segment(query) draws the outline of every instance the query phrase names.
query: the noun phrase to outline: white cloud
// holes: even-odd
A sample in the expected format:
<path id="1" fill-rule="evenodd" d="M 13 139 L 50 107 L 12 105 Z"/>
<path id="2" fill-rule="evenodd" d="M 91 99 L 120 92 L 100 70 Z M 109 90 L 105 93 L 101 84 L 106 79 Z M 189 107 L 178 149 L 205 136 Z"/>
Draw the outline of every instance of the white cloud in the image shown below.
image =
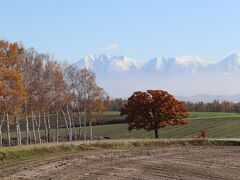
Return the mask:
<path id="1" fill-rule="evenodd" d="M 113 43 L 106 46 L 107 47 L 102 48 L 102 50 L 107 51 L 115 51 L 119 49 L 119 44 L 115 43 Z"/>

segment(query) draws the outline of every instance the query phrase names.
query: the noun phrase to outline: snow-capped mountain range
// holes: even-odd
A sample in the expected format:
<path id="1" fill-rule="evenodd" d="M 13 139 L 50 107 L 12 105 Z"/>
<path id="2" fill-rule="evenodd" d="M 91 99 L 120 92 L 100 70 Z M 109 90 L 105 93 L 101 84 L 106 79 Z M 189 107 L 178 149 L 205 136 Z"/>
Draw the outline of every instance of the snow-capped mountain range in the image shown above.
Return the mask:
<path id="1" fill-rule="evenodd" d="M 121 72 L 125 72 L 137 69 L 141 69 L 141 68 L 143 64 L 142 62 L 132 59 L 126 56 L 118 56 L 103 54 L 96 54 L 92 55 L 93 54 L 86 56 L 76 63 L 77 67 L 91 69 L 97 73 L 100 72 L 105 72 L 103 73 L 115 71 Z"/>
<path id="2" fill-rule="evenodd" d="M 168 58 L 164 57 L 156 57 L 151 59 L 147 61 L 143 61 L 132 59 L 126 56 L 118 56 L 103 54 L 98 54 L 90 55 L 86 56 L 79 61 L 75 64 L 80 68 L 85 68 L 83 67 L 89 68 L 96 72 L 101 74 L 111 72 L 129 72 L 134 71 L 134 72 L 138 71 L 144 73 L 151 73 L 155 72 L 160 73 L 199 73 L 203 72 L 204 73 L 208 72 L 227 75 L 233 73 L 240 72 L 240 54 L 235 53 L 220 61 L 215 62 L 210 60 L 204 59 L 198 56 L 192 56 L 172 57 Z"/>
<path id="3" fill-rule="evenodd" d="M 220 95 L 218 94 L 233 95 L 240 94 L 240 54 L 234 53 L 222 60 L 216 61 L 207 60 L 198 56 L 166 57 L 156 57 L 147 61 L 143 61 L 130 58 L 126 56 L 121 56 L 102 54 L 89 55 L 81 59 L 77 62 L 74 65 L 80 68 L 87 68 L 92 70 L 96 73 L 99 84 L 103 87 L 114 97 L 128 97 L 133 91 L 149 89 L 163 89 L 168 91 L 175 95 L 184 96 L 193 96 L 199 94 L 207 94 Z"/>

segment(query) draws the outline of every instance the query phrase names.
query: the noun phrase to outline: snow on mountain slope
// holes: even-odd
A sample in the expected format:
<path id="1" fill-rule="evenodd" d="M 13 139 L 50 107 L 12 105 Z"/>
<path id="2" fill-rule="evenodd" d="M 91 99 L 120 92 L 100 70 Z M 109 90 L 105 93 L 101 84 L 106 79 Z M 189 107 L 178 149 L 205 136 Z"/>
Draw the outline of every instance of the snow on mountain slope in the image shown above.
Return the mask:
<path id="1" fill-rule="evenodd" d="M 221 61 L 218 62 L 209 66 L 207 69 L 213 73 L 214 72 L 220 74 L 227 75 L 231 75 L 231 74 L 240 72 L 240 54 L 236 53 L 235 53 L 233 54 L 232 54 Z"/>
<path id="2" fill-rule="evenodd" d="M 163 57 L 157 57 L 145 62 L 132 59 L 126 56 L 115 56 L 103 54 L 99 54 L 95 55 L 90 55 L 86 56 L 76 63 L 77 66 L 81 68 L 85 67 L 90 68 L 96 72 L 110 72 L 114 71 L 125 72 L 133 71 L 150 72 L 174 73 L 185 72 L 190 72 L 194 73 L 199 71 L 203 68 L 211 64 L 211 62 L 207 60 L 203 59 L 198 56 L 187 56 L 167 58 Z"/>
<path id="3" fill-rule="evenodd" d="M 153 74 L 151 73 L 178 74 L 195 73 L 214 74 L 229 75 L 235 73 L 240 73 L 240 54 L 235 53 L 220 61 L 216 62 L 211 61 L 201 58 L 198 56 L 192 56 L 172 57 L 168 58 L 162 57 L 156 57 L 145 62 L 132 59 L 126 56 L 116 56 L 104 54 L 98 54 L 90 55 L 86 56 L 76 63 L 75 64 L 77 67 L 82 68 L 86 67 L 91 69 L 97 73 L 103 74 L 111 72 L 125 72 L 136 73 L 134 72 L 148 73 Z"/>
<path id="4" fill-rule="evenodd" d="M 162 63 L 164 67 L 165 68 L 162 68 L 165 72 L 174 73 L 192 72 L 193 73 L 200 71 L 203 68 L 211 64 L 211 62 L 207 60 L 205 60 L 197 56 L 183 56 L 181 57 L 163 58 L 162 57 L 163 62 Z"/>
<path id="5" fill-rule="evenodd" d="M 104 73 L 115 71 L 123 72 L 135 70 L 140 69 L 142 65 L 142 63 L 138 61 L 131 59 L 125 56 L 115 56 L 103 54 L 96 54 L 94 55 L 90 55 L 86 56 L 76 63 L 75 65 L 80 68 L 89 68 L 96 72 L 97 73 Z"/>
<path id="6" fill-rule="evenodd" d="M 117 97 L 126 97 L 136 90 L 153 89 L 165 89 L 174 94 L 191 95 L 204 93 L 209 94 L 239 94 L 240 90 L 240 85 L 237 83 L 240 78 L 240 54 L 233 54 L 222 60 L 217 62 L 211 61 L 201 58 L 198 56 L 188 56 L 165 58 L 167 57 L 157 57 L 144 62 L 144 61 L 135 60 L 125 56 L 116 56 L 104 54 L 95 54 L 86 56 L 76 63 L 74 64 L 80 68 L 87 68 L 91 69 L 96 73 L 99 84 L 107 90 L 107 92 L 111 92 L 111 95 Z"/>

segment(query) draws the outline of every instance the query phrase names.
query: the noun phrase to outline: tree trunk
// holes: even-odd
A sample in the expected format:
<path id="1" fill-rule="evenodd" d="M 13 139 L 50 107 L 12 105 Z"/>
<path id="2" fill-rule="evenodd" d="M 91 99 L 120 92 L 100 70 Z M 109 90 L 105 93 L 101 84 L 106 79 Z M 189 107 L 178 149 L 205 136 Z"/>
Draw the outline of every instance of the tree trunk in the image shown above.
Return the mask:
<path id="1" fill-rule="evenodd" d="M 22 145 L 22 139 L 20 126 L 19 119 L 18 121 L 18 126 L 19 140 L 19 145 Z"/>
<path id="2" fill-rule="evenodd" d="M 15 120 L 16 132 L 16 145 L 19 145 L 19 134 L 18 121 L 16 117 L 15 116 Z"/>
<path id="3" fill-rule="evenodd" d="M 79 140 L 81 140 L 81 133 L 82 127 L 81 116 L 80 112 L 78 112 L 79 116 Z"/>
<path id="4" fill-rule="evenodd" d="M 2 132 L 2 126 L 4 121 L 5 115 L 6 114 L 4 114 L 0 123 L 0 147 L 4 146 L 3 145 Z"/>
<path id="5" fill-rule="evenodd" d="M 37 127 L 37 131 L 39 143 L 41 143 L 41 139 L 40 128 L 41 116 L 39 111 L 38 123 L 35 115 L 34 113 L 34 117 L 35 123 Z"/>
<path id="6" fill-rule="evenodd" d="M 26 143 L 28 146 L 29 142 L 29 124 L 27 114 L 26 115 L 25 119 L 26 123 Z"/>
<path id="7" fill-rule="evenodd" d="M 45 139 L 47 143 L 48 141 L 48 130 L 46 120 L 46 114 L 44 110 L 44 119 L 45 133 Z"/>
<path id="8" fill-rule="evenodd" d="M 0 147 L 4 146 L 3 145 L 2 142 L 3 144 L 2 137 L 2 125 L 0 125 Z"/>
<path id="9" fill-rule="evenodd" d="M 77 135 L 75 125 L 73 118 L 72 119 L 72 123 L 74 135 L 74 139 L 76 142 L 77 138 Z"/>
<path id="10" fill-rule="evenodd" d="M 154 128 L 155 138 L 159 138 L 158 129 L 156 128 L 155 130 Z"/>
<path id="11" fill-rule="evenodd" d="M 49 110 L 47 115 L 48 127 L 48 142 L 52 141 L 51 140 L 51 131 L 50 133 L 51 129 L 50 122 Z"/>
<path id="12" fill-rule="evenodd" d="M 89 122 L 90 128 L 90 140 L 94 139 L 93 138 L 92 127 L 92 122 Z"/>
<path id="13" fill-rule="evenodd" d="M 86 130 L 87 119 L 86 106 L 84 109 L 84 138 L 85 142 L 87 138 L 87 128 Z"/>
<path id="14" fill-rule="evenodd" d="M 70 139 L 70 133 L 67 120 L 66 115 L 63 109 L 62 110 L 62 111 L 64 118 L 67 131 L 67 135 Z"/>
<path id="15" fill-rule="evenodd" d="M 56 121 L 57 121 L 56 134 L 56 141 L 59 142 L 59 116 L 58 115 L 59 113 L 57 111 L 57 116 Z"/>
<path id="16" fill-rule="evenodd" d="M 33 132 L 34 142 L 36 145 L 36 135 L 35 128 L 34 115 L 33 110 L 32 113 L 32 128 Z"/>
<path id="17" fill-rule="evenodd" d="M 69 140 L 72 141 L 72 122 L 69 111 L 68 106 L 67 105 L 67 112 L 69 123 L 69 133 L 70 135 Z"/>
<path id="18" fill-rule="evenodd" d="M 22 144 L 21 141 L 21 132 L 20 127 L 19 120 L 16 116 L 15 118 L 16 124 L 16 135 L 17 145 L 21 145 Z"/>
<path id="19" fill-rule="evenodd" d="M 77 136 L 75 127 L 74 118 L 71 116 L 72 129 L 73 133 L 72 131 L 74 139 L 76 141 L 77 140 Z"/>
<path id="20" fill-rule="evenodd" d="M 10 127 L 9 122 L 10 124 L 9 119 L 8 112 L 6 113 L 7 127 L 7 133 L 8 145 L 11 146 L 11 140 L 10 131 Z"/>
<path id="21" fill-rule="evenodd" d="M 86 123 L 86 118 L 84 121 L 84 139 L 86 142 L 87 136 Z"/>

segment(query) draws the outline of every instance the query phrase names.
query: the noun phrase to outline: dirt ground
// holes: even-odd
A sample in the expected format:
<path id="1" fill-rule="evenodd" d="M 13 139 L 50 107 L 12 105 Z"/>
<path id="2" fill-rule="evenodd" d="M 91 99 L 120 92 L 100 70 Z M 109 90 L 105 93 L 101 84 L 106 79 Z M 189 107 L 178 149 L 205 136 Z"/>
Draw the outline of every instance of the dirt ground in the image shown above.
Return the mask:
<path id="1" fill-rule="evenodd" d="M 37 161 L 33 163 L 24 163 L 17 166 L 11 165 L 11 168 L 0 169 L 0 179 L 72 179 L 97 179 L 104 180 L 108 179 L 112 180 L 119 179 L 142 179 L 146 180 L 153 179 L 188 179 L 192 180 L 197 179 L 240 179 L 240 147 L 216 147 L 204 146 L 194 147 L 186 146 L 184 147 L 163 147 L 156 149 L 148 149 L 133 151 L 96 151 L 88 153 L 82 153 L 72 154 L 59 158 L 54 158 L 50 159 L 45 157 L 46 160 Z"/>

